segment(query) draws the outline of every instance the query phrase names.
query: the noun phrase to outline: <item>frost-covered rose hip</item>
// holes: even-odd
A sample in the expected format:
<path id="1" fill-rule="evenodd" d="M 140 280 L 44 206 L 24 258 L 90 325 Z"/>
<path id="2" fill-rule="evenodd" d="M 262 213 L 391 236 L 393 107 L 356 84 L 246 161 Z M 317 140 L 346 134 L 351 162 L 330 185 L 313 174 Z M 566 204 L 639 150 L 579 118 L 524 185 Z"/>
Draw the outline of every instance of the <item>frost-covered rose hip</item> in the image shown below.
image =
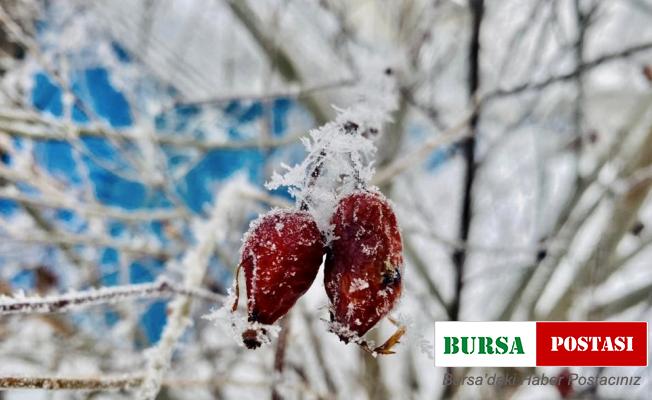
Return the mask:
<path id="1" fill-rule="evenodd" d="M 342 341 L 348 342 L 362 336 L 390 311 L 401 294 L 401 281 L 403 265 L 401 237 L 395 215 L 389 203 L 381 194 L 368 191 L 358 191 L 344 197 L 339 203 L 331 221 L 333 228 L 333 239 L 327 252 L 325 267 L 325 287 L 331 303 L 331 312 L 332 328 Z"/>
<path id="2" fill-rule="evenodd" d="M 322 236 L 315 222 L 308 212 L 300 211 L 284 211 L 276 210 L 258 218 L 252 225 L 245 238 L 241 253 L 240 267 L 244 273 L 246 285 L 248 320 L 253 323 L 271 324 L 287 313 L 301 295 L 307 291 L 317 275 L 324 251 L 324 245 Z M 257 329 L 249 329 L 243 335 L 244 344 L 251 349 L 260 346 Z"/>

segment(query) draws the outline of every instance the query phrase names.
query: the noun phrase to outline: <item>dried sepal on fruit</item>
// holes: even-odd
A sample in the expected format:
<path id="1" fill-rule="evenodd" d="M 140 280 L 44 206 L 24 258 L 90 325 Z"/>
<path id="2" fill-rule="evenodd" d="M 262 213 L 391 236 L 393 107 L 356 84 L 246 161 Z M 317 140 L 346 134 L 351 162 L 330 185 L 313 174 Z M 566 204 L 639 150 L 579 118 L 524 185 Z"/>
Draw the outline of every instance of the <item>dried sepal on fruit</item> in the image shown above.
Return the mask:
<path id="1" fill-rule="evenodd" d="M 331 220 L 333 231 L 333 238 L 327 251 L 324 280 L 326 291 L 331 303 L 331 329 L 346 343 L 352 341 L 361 343 L 359 339 L 389 313 L 400 296 L 403 269 L 402 242 L 396 217 L 389 202 L 379 193 L 366 190 L 360 190 L 347 195 L 341 199 Z M 384 345 L 374 349 L 377 353 L 390 354 L 392 345 L 398 342 L 405 329 L 400 327 L 396 334 Z"/>
<path id="2" fill-rule="evenodd" d="M 286 314 L 299 298 L 309 289 L 317 274 L 323 257 L 324 245 L 322 235 L 310 213 L 296 210 L 289 211 L 275 210 L 260 217 L 252 223 L 243 243 L 239 268 L 244 274 L 246 287 L 248 318 L 251 327 L 242 334 L 244 344 L 249 348 L 258 348 L 261 344 L 260 336 L 267 334 L 263 325 L 270 325 Z M 233 312 L 238 302 L 236 297 Z"/>

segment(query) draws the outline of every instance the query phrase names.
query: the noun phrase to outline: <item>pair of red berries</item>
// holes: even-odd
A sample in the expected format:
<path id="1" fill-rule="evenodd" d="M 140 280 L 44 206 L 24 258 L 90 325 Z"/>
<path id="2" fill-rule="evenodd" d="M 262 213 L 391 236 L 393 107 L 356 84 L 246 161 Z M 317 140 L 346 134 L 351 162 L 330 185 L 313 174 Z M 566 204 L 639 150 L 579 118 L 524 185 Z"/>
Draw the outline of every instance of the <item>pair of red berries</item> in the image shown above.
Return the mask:
<path id="1" fill-rule="evenodd" d="M 345 343 L 352 341 L 367 346 L 360 338 L 391 310 L 400 296 L 403 264 L 401 238 L 395 214 L 386 199 L 379 193 L 366 190 L 359 190 L 343 197 L 339 202 L 331 219 L 333 241 L 327 244 L 315 221 L 307 211 L 274 211 L 263 216 L 253 223 L 244 241 L 240 264 L 245 275 L 247 299 L 248 318 L 251 323 L 271 324 L 286 314 L 294 304 L 311 286 L 318 272 L 324 253 L 326 254 L 324 284 L 330 302 L 331 328 Z M 243 335 L 244 344 L 251 349 L 260 347 L 259 329 L 248 329 Z M 396 343 L 405 330 L 400 329 L 386 344 L 373 350 L 379 353 L 390 354 L 392 345 Z"/>

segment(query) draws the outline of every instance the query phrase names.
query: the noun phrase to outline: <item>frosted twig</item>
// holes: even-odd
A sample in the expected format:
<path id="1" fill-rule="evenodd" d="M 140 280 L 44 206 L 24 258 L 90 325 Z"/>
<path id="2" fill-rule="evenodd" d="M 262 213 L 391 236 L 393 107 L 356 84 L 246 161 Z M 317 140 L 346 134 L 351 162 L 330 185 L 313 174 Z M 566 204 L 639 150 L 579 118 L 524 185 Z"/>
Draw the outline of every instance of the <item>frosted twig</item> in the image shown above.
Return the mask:
<path id="1" fill-rule="evenodd" d="M 167 279 L 163 278 L 152 283 L 128 285 L 106 288 L 92 289 L 54 296 L 42 297 L 32 297 L 16 298 L 0 297 L 0 315 L 15 314 L 60 313 L 103 304 L 111 304 L 123 301 L 151 298 L 166 298 L 176 295 L 201 299 L 213 303 L 221 303 L 225 297 L 203 289 L 184 287 L 176 284 Z"/>
<path id="2" fill-rule="evenodd" d="M 0 164 L 0 178 L 15 184 L 26 183 L 36 187 L 41 192 L 39 196 L 28 196 L 11 187 L 0 189 L 0 198 L 16 201 L 21 204 L 42 207 L 69 209 L 83 216 L 98 216 L 129 221 L 140 221 L 169 220 L 188 216 L 188 212 L 180 207 L 165 209 L 155 209 L 144 211 L 125 211 L 115 207 L 105 206 L 92 199 L 81 201 L 75 196 L 59 187 L 59 183 L 49 175 L 41 173 L 35 162 L 30 159 L 31 165 L 20 168 L 10 168 Z"/>
<path id="3" fill-rule="evenodd" d="M 609 268 L 610 270 L 615 271 L 619 269 L 628 263 L 652 245 L 652 237 L 648 237 L 641 240 L 639 244 L 632 250 L 626 254 L 614 259 L 612 263 Z"/>
<path id="4" fill-rule="evenodd" d="M 260 94 L 244 93 L 228 95 L 220 97 L 215 97 L 199 100 L 177 101 L 174 106 L 191 106 L 216 105 L 226 103 L 237 100 L 242 101 L 267 101 L 279 98 L 298 98 L 318 92 L 332 89 L 336 89 L 355 84 L 354 80 L 350 79 L 344 79 L 331 82 L 324 83 L 306 87 L 292 88 L 281 91 L 272 92 Z"/>
<path id="5" fill-rule="evenodd" d="M 428 268 L 426 263 L 415 249 L 410 238 L 406 237 L 404 241 L 404 248 L 406 255 L 410 258 L 415 269 L 418 274 L 427 287 L 429 293 L 439 304 L 448 317 L 450 317 L 448 308 L 448 304 L 444 299 L 435 283 L 428 272 Z"/>
<path id="6" fill-rule="evenodd" d="M 0 389 L 36 389 L 59 390 L 82 390 L 103 391 L 126 390 L 137 388 L 143 382 L 143 376 L 139 375 L 120 375 L 113 377 L 56 377 L 36 376 L 32 377 L 10 376 L 0 377 Z M 264 387 L 269 384 L 265 382 L 246 381 L 222 378 L 208 380 L 166 379 L 162 382 L 162 386 L 179 388 L 188 387 L 217 387 L 225 385 L 230 385 L 242 387 Z"/>
<path id="7" fill-rule="evenodd" d="M 142 377 L 135 377 L 126 376 L 122 377 L 111 378 L 101 377 L 81 378 L 59 377 L 0 377 L 0 389 L 36 389 L 59 390 L 123 390 L 137 387 L 142 380 Z"/>
<path id="8" fill-rule="evenodd" d="M 24 164 L 8 167 L 0 162 L 0 177 L 5 181 L 9 181 L 15 184 L 20 183 L 25 183 L 29 182 L 30 186 L 37 188 L 41 193 L 57 197 L 68 197 L 64 190 L 64 186 L 57 180 L 51 176 L 42 173 L 32 158 L 24 160 Z"/>
<path id="9" fill-rule="evenodd" d="M 281 46 L 273 40 L 251 9 L 245 1 L 233 1 L 231 0 L 226 2 L 233 14 L 249 32 L 269 61 L 277 66 L 278 71 L 286 81 L 297 82 L 301 82 L 301 72 L 294 58 Z M 313 96 L 307 96 L 302 99 L 302 102 L 315 118 L 319 124 L 326 122 L 328 113 L 320 103 Z"/>
<path id="10" fill-rule="evenodd" d="M 410 167 L 422 161 L 436 149 L 442 146 L 456 142 L 469 136 L 471 132 L 466 129 L 473 114 L 471 113 L 460 122 L 443 133 L 425 142 L 416 150 L 394 161 L 383 169 L 378 171 L 372 181 L 372 184 L 379 185 L 389 181 L 396 176 L 402 173 Z"/>
<path id="11" fill-rule="evenodd" d="M 579 75 L 595 68 L 605 63 L 633 56 L 640 53 L 652 50 L 652 42 L 648 42 L 629 47 L 616 52 L 605 54 L 592 60 L 582 63 L 569 72 L 551 76 L 540 81 L 523 83 L 507 89 L 499 89 L 486 94 L 482 99 L 483 102 L 499 98 L 518 94 L 529 91 L 541 90 L 555 83 L 568 81 L 575 78 Z"/>
<path id="12" fill-rule="evenodd" d="M 42 118 L 34 120 L 34 124 L 0 122 L 0 131 L 12 136 L 23 137 L 35 140 L 69 140 L 74 136 L 87 137 L 95 137 L 132 142 L 138 141 L 138 133 L 128 129 L 118 132 L 107 127 L 93 126 L 78 127 L 74 126 L 68 126 Z M 286 135 L 281 138 L 262 138 L 258 139 L 233 141 L 227 140 L 202 140 L 190 137 L 169 134 L 152 136 L 159 145 L 185 148 L 191 148 L 202 151 L 206 151 L 218 149 L 236 149 L 263 148 L 270 148 L 283 146 L 297 142 L 304 132 Z M 0 121 L 5 119 L 0 115 Z"/>
<path id="13" fill-rule="evenodd" d="M 0 4 L 0 20 L 4 25 L 9 36 L 23 45 L 31 54 L 40 65 L 48 74 L 61 88 L 65 96 L 70 97 L 83 114 L 95 123 L 104 124 L 102 120 L 87 103 L 87 102 L 74 91 L 66 75 L 61 73 L 55 68 L 53 68 L 37 42 L 31 35 L 24 31 L 20 25 L 5 11 L 4 7 Z M 69 144 L 77 151 L 81 154 L 85 154 L 101 165 L 105 163 L 99 159 L 81 145 L 76 134 L 76 130 L 72 129 L 73 124 L 63 122 L 63 126 L 67 127 L 71 135 L 68 139 Z M 143 171 L 141 163 L 127 152 L 123 142 L 114 138 L 108 138 L 111 143 L 117 148 L 123 150 L 122 155 L 127 160 L 139 170 Z M 118 171 L 112 171 L 120 175 Z"/>
<path id="14" fill-rule="evenodd" d="M 574 274 L 573 284 L 566 290 L 548 314 L 552 318 L 566 315 L 578 293 L 590 286 L 597 286 L 605 282 L 615 271 L 611 269 L 611 261 L 618 246 L 632 226 L 645 202 L 648 194 L 652 189 L 652 182 L 645 181 L 614 198 L 614 205 L 609 211 L 608 217 L 610 222 L 601 234 L 598 244 L 594 247 L 589 255 L 580 265 Z M 630 156 L 634 161 L 624 167 L 624 171 L 633 171 L 652 166 L 652 127 L 650 127 L 647 134 L 638 145 L 637 152 Z M 608 261 L 598 270 L 594 270 L 593 266 L 602 264 L 604 259 Z"/>
<path id="15" fill-rule="evenodd" d="M 174 256 L 175 252 L 158 247 L 144 244 L 142 245 L 135 245 L 123 240 L 116 240 L 106 236 L 90 236 L 87 234 L 72 234 L 59 231 L 56 235 L 39 233 L 29 233 L 19 234 L 12 232 L 8 235 L 4 233 L 0 235 L 5 240 L 27 243 L 33 243 L 47 245 L 81 245 L 95 247 L 107 247 L 116 249 L 126 253 L 144 256 L 151 256 L 160 259 L 168 259 Z"/>
<path id="16" fill-rule="evenodd" d="M 324 381 L 329 392 L 335 399 L 337 396 L 338 388 L 333 379 L 324 355 L 324 349 L 321 341 L 313 325 L 313 318 L 308 311 L 303 303 L 300 305 L 301 309 L 301 315 L 308 335 L 310 339 L 311 344 L 310 348 L 314 351 L 318 366 L 322 373 Z"/>
<path id="17" fill-rule="evenodd" d="M 43 197 L 28 196 L 19 192 L 5 189 L 0 189 L 0 199 L 4 199 L 14 201 L 19 203 L 42 207 L 74 210 L 74 212 L 86 216 L 98 216 L 115 219 L 130 221 L 154 221 L 169 220 L 183 217 L 187 215 L 183 210 L 171 209 L 152 210 L 142 211 L 124 211 L 115 207 L 109 207 L 98 204 L 92 204 L 67 201 L 69 199 L 51 196 Z M 2 173 L 0 170 L 0 177 Z"/>
<path id="18" fill-rule="evenodd" d="M 199 240 L 196 246 L 189 250 L 185 255 L 182 261 L 182 269 L 185 273 L 184 284 L 189 287 L 199 286 L 207 269 L 209 260 L 212 255 L 219 240 L 223 240 L 226 233 L 226 221 L 233 205 L 237 205 L 241 189 L 241 181 L 235 180 L 224 187 L 210 215 L 210 219 L 201 228 L 196 230 L 195 235 Z M 174 347 L 191 321 L 189 317 L 191 304 L 191 297 L 178 297 L 170 304 L 170 311 L 168 320 L 158 344 L 147 352 L 147 362 L 146 373 L 140 389 L 138 398 L 147 399 L 154 399 L 158 394 L 165 374 L 169 368 Z"/>
<path id="19" fill-rule="evenodd" d="M 396 80 L 390 67 L 383 70 L 375 65 L 358 89 L 360 93 L 357 102 L 345 109 L 337 109 L 337 117 L 332 121 L 310 131 L 309 137 L 302 139 L 308 154 L 302 162 L 292 167 L 284 166 L 286 170 L 282 173 L 275 172 L 266 186 L 270 190 L 285 186 L 301 208 L 310 211 L 321 231 L 327 236 L 330 229 L 330 215 L 341 195 L 363 187 L 370 182 L 374 172 L 373 161 L 376 149 L 373 139 L 378 135 L 384 123 L 391 120 L 390 114 L 397 107 L 396 88 Z"/>
<path id="20" fill-rule="evenodd" d="M 282 197 L 278 196 L 271 195 L 268 193 L 258 189 L 252 188 L 252 190 L 247 190 L 242 192 L 242 196 L 250 199 L 264 203 L 272 207 L 283 208 L 287 208 L 292 207 L 293 204 L 289 201 Z"/>
<path id="21" fill-rule="evenodd" d="M 285 365 L 286 353 L 290 328 L 290 319 L 287 315 L 281 322 L 281 331 L 277 343 L 274 361 L 274 371 L 278 380 L 282 382 Z M 278 390 L 280 382 L 276 381 L 272 388 L 272 394 L 271 396 L 272 400 L 281 400 L 282 397 Z"/>
<path id="22" fill-rule="evenodd" d="M 610 301 L 592 305 L 590 312 L 592 316 L 596 316 L 600 319 L 606 319 L 624 311 L 644 301 L 652 301 L 652 283 L 648 281 L 648 283 L 638 288 L 632 290 L 615 299 L 611 299 Z"/>
<path id="23" fill-rule="evenodd" d="M 590 195 L 590 190 L 605 167 L 621 153 L 623 145 L 627 136 L 636 129 L 637 125 L 643 120 L 652 103 L 652 96 L 646 95 L 635 109 L 628 116 L 625 125 L 602 153 L 592 171 L 582 178 L 580 183 L 562 209 L 556 216 L 555 224 L 550 234 L 552 246 L 542 261 L 531 264 L 519 279 L 514 294 L 509 296 L 514 300 L 507 303 L 502 311 L 498 320 L 504 320 L 511 319 L 516 310 L 525 304 L 531 315 L 546 286 L 568 251 L 573 240 L 592 211 L 597 207 L 601 198 L 595 199 L 592 205 L 584 210 L 584 199 Z"/>

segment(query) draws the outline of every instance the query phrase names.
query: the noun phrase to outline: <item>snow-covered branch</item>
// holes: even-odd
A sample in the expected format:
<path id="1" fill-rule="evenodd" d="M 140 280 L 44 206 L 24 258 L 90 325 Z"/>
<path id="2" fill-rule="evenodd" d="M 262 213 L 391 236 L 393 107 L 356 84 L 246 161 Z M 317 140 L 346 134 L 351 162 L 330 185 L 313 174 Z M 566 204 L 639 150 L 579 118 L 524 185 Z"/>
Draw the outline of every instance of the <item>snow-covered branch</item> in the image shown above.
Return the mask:
<path id="1" fill-rule="evenodd" d="M 98 204 L 90 204 L 77 201 L 70 201 L 70 198 L 50 196 L 29 196 L 12 189 L 0 189 L 0 199 L 4 199 L 14 201 L 21 204 L 31 205 L 46 208 L 69 209 L 83 216 L 94 216 L 129 221 L 159 221 L 172 220 L 182 218 L 188 214 L 182 210 L 173 209 L 169 210 L 167 209 L 140 211 L 125 211 L 118 208 L 109 207 Z M 0 177 L 4 177 L 3 172 L 0 167 Z"/>
<path id="2" fill-rule="evenodd" d="M 132 389 L 138 386 L 142 381 L 142 377 L 132 377 L 128 376 L 111 378 L 103 377 L 75 378 L 71 377 L 0 377 L 0 389 L 36 389 L 59 390 L 86 390 L 99 391 Z"/>
<path id="3" fill-rule="evenodd" d="M 299 98 L 319 92 L 336 89 L 352 85 L 356 82 L 351 79 L 343 79 L 324 83 L 306 87 L 291 88 L 287 90 L 282 90 L 261 94 L 243 93 L 226 95 L 226 96 L 206 98 L 207 99 L 180 101 L 176 102 L 174 106 L 198 106 L 223 104 L 234 101 L 268 101 L 280 98 Z"/>
<path id="4" fill-rule="evenodd" d="M 114 248 L 129 254 L 144 256 L 149 256 L 165 260 L 170 259 L 176 254 L 174 250 L 167 249 L 154 245 L 146 243 L 139 244 L 122 240 L 117 240 L 107 236 L 97 236 L 85 234 L 75 234 L 59 232 L 55 235 L 43 233 L 29 232 L 20 233 L 9 230 L 9 226 L 4 228 L 8 230 L 8 233 L 0 231 L 0 236 L 5 240 L 23 243 L 39 244 L 44 245 L 79 245 L 103 248 Z"/>
<path id="5" fill-rule="evenodd" d="M 195 235 L 199 241 L 194 247 L 188 250 L 181 263 L 184 274 L 184 285 L 190 287 L 199 286 L 207 269 L 209 260 L 215 250 L 216 244 L 226 236 L 228 215 L 238 203 L 243 184 L 241 180 L 236 179 L 223 188 L 219 194 L 208 221 L 201 224 L 195 229 Z M 191 323 L 189 317 L 192 299 L 183 295 L 175 298 L 170 307 L 168 320 L 161 337 L 156 347 L 149 349 L 146 354 L 147 358 L 146 373 L 140 389 L 139 397 L 145 399 L 154 399 L 159 391 L 165 374 L 169 368 L 174 348 L 186 329 Z"/>
<path id="6" fill-rule="evenodd" d="M 0 115 L 0 131 L 11 136 L 26 138 L 34 140 L 69 140 L 74 137 L 93 137 L 124 141 L 135 144 L 139 139 L 139 133 L 131 129 L 124 129 L 119 132 L 105 126 L 94 125 L 82 126 L 72 126 L 41 118 L 31 118 L 30 123 L 7 121 L 15 113 L 5 111 L 5 115 Z M 156 134 L 150 137 L 160 145 L 181 148 L 187 148 L 205 151 L 225 149 L 276 148 L 297 142 L 299 138 L 303 135 L 303 131 L 295 134 L 289 134 L 279 138 L 264 138 L 248 140 L 227 140 L 201 139 L 179 135 L 165 134 Z"/>
<path id="7" fill-rule="evenodd" d="M 92 289 L 53 296 L 43 297 L 25 297 L 21 296 L 9 297 L 0 297 L 0 314 L 4 315 L 9 314 L 60 313 L 72 311 L 88 307 L 104 304 L 113 304 L 124 301 L 157 298 L 168 298 L 176 295 L 195 298 L 219 305 L 225 297 L 203 289 L 187 287 L 177 284 L 164 277 L 152 283 L 138 284 Z"/>
<path id="8" fill-rule="evenodd" d="M 421 162 L 436 150 L 437 148 L 457 142 L 469 136 L 471 132 L 467 129 L 471 114 L 456 125 L 450 128 L 446 131 L 424 142 L 416 150 L 397 159 L 393 162 L 377 172 L 372 181 L 375 185 L 380 185 L 389 181 L 409 168 Z"/>
<path id="9" fill-rule="evenodd" d="M 571 71 L 551 76 L 542 80 L 523 83 L 510 88 L 500 89 L 494 91 L 486 94 L 481 101 L 489 101 L 498 98 L 521 94 L 522 92 L 541 90 L 555 83 L 570 81 L 583 73 L 610 62 L 629 57 L 652 50 L 652 42 L 646 42 L 614 52 L 602 55 L 579 65 Z"/>
<path id="10" fill-rule="evenodd" d="M 56 390 L 102 391 L 133 390 L 143 383 L 143 375 L 125 374 L 123 375 L 87 377 L 26 376 L 0 376 L 0 389 L 33 389 Z M 166 378 L 161 385 L 166 387 L 175 388 L 219 387 L 229 385 L 243 387 L 266 387 L 270 384 L 265 381 L 240 380 L 217 377 L 209 380 L 185 379 Z"/>

